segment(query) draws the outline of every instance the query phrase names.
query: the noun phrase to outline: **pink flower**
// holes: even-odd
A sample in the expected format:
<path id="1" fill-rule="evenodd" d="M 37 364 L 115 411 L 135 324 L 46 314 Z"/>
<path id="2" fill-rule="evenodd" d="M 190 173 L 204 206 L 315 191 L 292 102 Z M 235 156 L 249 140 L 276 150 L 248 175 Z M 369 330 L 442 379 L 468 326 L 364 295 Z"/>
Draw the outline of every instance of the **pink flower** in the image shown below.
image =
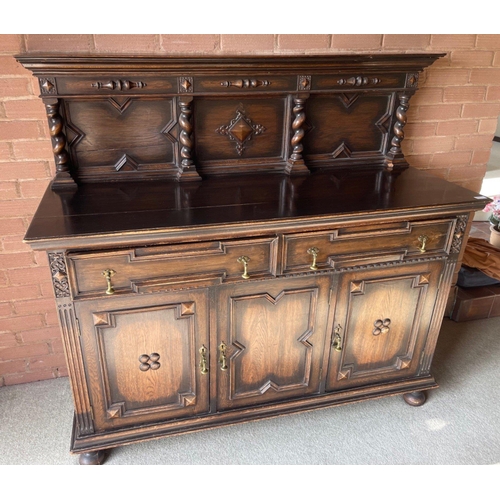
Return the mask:
<path id="1" fill-rule="evenodd" d="M 490 212 L 493 214 L 491 215 L 499 216 L 500 214 L 500 195 L 495 195 L 492 202 L 488 203 L 483 210 L 483 212 Z"/>

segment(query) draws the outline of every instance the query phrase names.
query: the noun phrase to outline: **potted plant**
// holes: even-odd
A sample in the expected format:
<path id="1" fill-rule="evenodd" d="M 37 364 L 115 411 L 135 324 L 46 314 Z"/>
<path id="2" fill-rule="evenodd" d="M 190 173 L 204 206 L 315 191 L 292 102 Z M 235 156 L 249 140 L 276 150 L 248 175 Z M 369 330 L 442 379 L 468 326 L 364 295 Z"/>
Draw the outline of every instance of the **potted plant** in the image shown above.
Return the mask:
<path id="1" fill-rule="evenodd" d="M 492 202 L 488 203 L 482 211 L 490 213 L 489 218 L 491 235 L 490 233 L 490 243 L 495 246 L 500 248 L 500 195 L 495 195 Z"/>

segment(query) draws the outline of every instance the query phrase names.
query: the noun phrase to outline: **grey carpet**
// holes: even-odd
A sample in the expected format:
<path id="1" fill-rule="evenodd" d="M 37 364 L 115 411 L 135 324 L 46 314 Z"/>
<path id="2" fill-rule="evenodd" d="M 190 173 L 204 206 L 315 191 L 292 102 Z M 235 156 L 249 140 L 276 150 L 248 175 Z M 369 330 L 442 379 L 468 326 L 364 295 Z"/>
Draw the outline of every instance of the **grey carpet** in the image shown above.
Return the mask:
<path id="1" fill-rule="evenodd" d="M 461 323 L 444 321 L 433 365 L 433 372 L 441 388 L 429 392 L 426 405 L 416 408 L 410 407 L 398 396 L 308 412 L 125 446 L 113 450 L 105 464 L 174 464 L 181 465 L 196 464 L 329 465 L 333 464 L 398 465 L 445 465 L 500 464 L 500 387 L 498 380 L 500 373 L 500 318 Z M 0 388 L 0 464 L 45 464 L 50 465 L 77 464 L 77 457 L 68 453 L 72 421 L 71 395 L 67 378 Z"/>

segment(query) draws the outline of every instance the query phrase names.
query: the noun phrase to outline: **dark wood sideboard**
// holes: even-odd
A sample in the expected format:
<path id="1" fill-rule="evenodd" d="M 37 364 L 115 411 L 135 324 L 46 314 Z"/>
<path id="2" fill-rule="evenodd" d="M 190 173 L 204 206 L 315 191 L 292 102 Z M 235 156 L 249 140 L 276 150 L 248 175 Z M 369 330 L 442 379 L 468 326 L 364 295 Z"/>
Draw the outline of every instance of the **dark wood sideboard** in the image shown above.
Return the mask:
<path id="1" fill-rule="evenodd" d="M 423 54 L 287 57 L 82 57 L 23 55 L 17 59 L 38 77 L 49 124 L 57 172 L 24 238 L 34 249 L 47 250 L 76 411 L 70 451 L 80 454 L 80 464 L 95 464 L 103 462 L 106 449 L 142 440 L 400 393 L 409 405 L 424 404 L 425 390 L 438 387 L 429 370 L 453 278 L 459 264 L 473 213 L 484 207 L 486 198 L 409 166 L 401 149 L 410 97 L 416 92 L 420 72 L 443 54 Z"/>

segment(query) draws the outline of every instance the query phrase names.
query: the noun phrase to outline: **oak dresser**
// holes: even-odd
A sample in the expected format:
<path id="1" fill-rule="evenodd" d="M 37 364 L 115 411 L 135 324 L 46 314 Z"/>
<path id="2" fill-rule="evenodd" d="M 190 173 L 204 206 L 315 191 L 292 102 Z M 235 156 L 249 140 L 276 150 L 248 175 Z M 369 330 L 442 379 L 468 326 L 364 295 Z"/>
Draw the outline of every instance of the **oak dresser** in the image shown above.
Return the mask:
<path id="1" fill-rule="evenodd" d="M 443 53 L 291 57 L 82 57 L 23 55 L 17 59 L 38 77 L 49 124 L 56 171 L 24 238 L 33 248 L 47 251 L 74 400 L 75 413 L 71 448 L 83 464 L 101 464 L 109 448 L 152 438 L 400 393 L 409 405 L 424 404 L 426 390 L 438 387 L 429 370 L 446 305 L 474 211 L 484 207 L 486 198 L 409 166 L 402 150 L 407 111 L 421 72 Z"/>

